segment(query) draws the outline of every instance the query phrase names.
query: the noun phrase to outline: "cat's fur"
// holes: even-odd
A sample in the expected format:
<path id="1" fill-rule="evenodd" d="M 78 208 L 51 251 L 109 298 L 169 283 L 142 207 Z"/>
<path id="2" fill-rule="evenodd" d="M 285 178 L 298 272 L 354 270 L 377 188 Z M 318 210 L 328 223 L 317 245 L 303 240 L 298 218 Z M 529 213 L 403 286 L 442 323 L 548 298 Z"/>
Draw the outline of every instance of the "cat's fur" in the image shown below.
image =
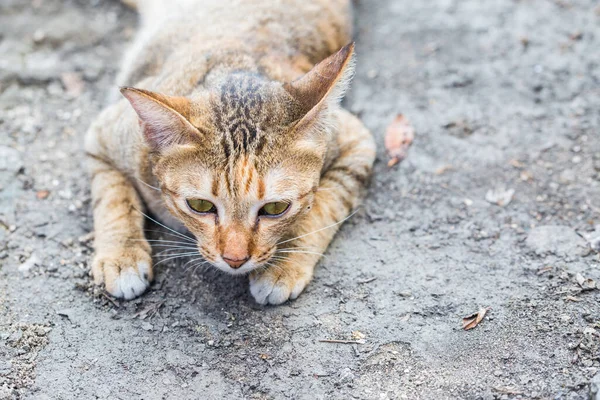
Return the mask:
<path id="1" fill-rule="evenodd" d="M 174 235 L 172 240 L 183 248 L 193 246 L 213 265 L 232 274 L 249 273 L 251 292 L 257 302 L 277 304 L 298 296 L 312 278 L 314 267 L 332 239 L 339 225 L 357 204 L 360 193 L 370 174 L 376 151 L 371 134 L 358 119 L 337 105 L 353 73 L 353 45 L 345 45 L 351 41 L 351 8 L 348 0 L 290 0 L 268 1 L 200 0 L 127 0 L 138 8 L 142 22 L 135 43 L 126 56 L 118 83 L 135 86 L 121 89 L 125 98 L 104 110 L 91 126 L 85 142 L 91 171 L 96 254 L 92 266 L 93 278 L 115 296 L 130 299 L 143 293 L 153 276 L 150 243 L 145 239 L 143 210 L 147 210 L 163 223 L 184 233 L 186 228 L 198 239 L 196 244 Z M 292 204 L 283 216 L 277 218 L 257 217 L 257 212 L 264 203 L 283 200 Z M 209 200 L 217 206 L 218 214 L 199 215 L 192 212 L 184 201 L 189 198 Z M 250 259 L 238 268 L 232 268 L 222 257 L 234 260 Z"/>

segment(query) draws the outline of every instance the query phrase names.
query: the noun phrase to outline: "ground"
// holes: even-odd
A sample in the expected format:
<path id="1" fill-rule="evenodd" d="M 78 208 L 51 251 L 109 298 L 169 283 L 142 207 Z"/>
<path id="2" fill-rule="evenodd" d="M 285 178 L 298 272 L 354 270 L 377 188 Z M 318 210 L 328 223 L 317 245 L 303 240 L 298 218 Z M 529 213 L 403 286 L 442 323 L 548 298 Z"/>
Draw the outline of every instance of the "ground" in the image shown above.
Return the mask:
<path id="1" fill-rule="evenodd" d="M 378 160 L 365 204 L 342 229 L 320 264 L 313 282 L 298 300 L 276 307 L 261 307 L 251 299 L 246 278 L 233 278 L 210 269 L 189 270 L 178 263 L 158 265 L 156 281 L 146 295 L 131 302 L 115 301 L 93 287 L 88 276 L 92 240 L 89 186 L 84 167 L 82 139 L 89 123 L 105 103 L 121 58 L 136 27 L 136 14 L 115 1 L 3 0 L 0 6 L 0 376 L 0 398 L 77 399 L 247 398 L 252 399 L 427 399 L 600 398 L 600 307 L 598 239 L 600 235 L 600 9 L 594 0 L 433 0 L 427 1 L 359 0 L 356 4 L 357 75 L 344 105 L 361 117 L 378 139 Z M 397 113 L 403 113 L 415 126 L 416 138 L 406 161 L 388 169 L 383 140 L 385 129 Z M 486 318 L 472 331 L 462 330 L 462 317 L 491 306 Z M 321 342 L 322 338 L 356 340 L 355 344 Z"/>

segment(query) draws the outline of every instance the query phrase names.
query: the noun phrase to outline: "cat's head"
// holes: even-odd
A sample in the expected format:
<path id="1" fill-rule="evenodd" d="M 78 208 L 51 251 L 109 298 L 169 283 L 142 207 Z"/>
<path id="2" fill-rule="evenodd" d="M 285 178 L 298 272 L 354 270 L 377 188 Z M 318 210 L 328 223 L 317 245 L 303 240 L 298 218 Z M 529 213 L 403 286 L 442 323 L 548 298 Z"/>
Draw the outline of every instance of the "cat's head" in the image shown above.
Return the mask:
<path id="1" fill-rule="evenodd" d="M 310 210 L 319 182 L 328 142 L 332 139 L 331 113 L 348 84 L 353 70 L 353 47 L 352 43 L 318 64 L 304 76 L 292 82 L 283 84 L 248 72 L 231 73 L 217 85 L 191 97 L 173 97 L 133 88 L 123 88 L 122 92 L 138 114 L 144 137 L 153 158 L 153 171 L 159 181 L 166 207 L 197 237 L 201 255 L 217 267 L 230 273 L 246 273 L 267 263 L 280 242 L 293 235 L 296 222 Z"/>

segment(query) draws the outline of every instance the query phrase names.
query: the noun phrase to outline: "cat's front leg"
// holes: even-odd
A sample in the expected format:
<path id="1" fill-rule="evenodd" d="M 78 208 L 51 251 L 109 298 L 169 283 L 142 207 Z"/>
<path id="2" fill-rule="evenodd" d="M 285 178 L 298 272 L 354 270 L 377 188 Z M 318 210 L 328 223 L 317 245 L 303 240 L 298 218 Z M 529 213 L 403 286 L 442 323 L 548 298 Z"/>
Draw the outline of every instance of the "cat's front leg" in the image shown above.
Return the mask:
<path id="1" fill-rule="evenodd" d="M 264 270 L 253 272 L 250 277 L 250 292 L 259 304 L 280 304 L 289 299 L 295 299 L 301 293 L 312 278 L 314 268 L 323 253 L 327 248 L 341 224 L 358 203 L 361 191 L 365 186 L 370 175 L 376 153 L 373 137 L 360 120 L 345 110 L 340 109 L 337 114 L 339 130 L 338 141 L 340 156 L 324 174 L 317 190 L 312 208 L 299 224 L 296 234 L 297 239 L 282 243 L 283 247 L 278 248 L 268 267 Z"/>
<path id="2" fill-rule="evenodd" d="M 92 198 L 94 221 L 95 240 L 94 244 L 95 254 L 92 264 L 92 273 L 96 284 L 104 284 L 107 291 L 114 296 L 120 298 L 131 299 L 140 295 L 147 289 L 153 277 L 151 254 L 151 248 L 144 236 L 143 228 L 144 218 L 140 211 L 143 206 L 138 194 L 129 180 L 122 173 L 103 161 L 91 155 L 90 163 L 92 176 Z"/>

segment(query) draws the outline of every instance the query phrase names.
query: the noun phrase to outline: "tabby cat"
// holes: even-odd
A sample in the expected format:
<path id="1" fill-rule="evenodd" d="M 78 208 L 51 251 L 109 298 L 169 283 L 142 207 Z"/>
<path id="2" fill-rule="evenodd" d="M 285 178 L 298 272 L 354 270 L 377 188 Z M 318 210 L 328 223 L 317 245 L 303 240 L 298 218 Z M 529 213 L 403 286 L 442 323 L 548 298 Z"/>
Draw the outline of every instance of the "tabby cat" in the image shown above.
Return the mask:
<path id="1" fill-rule="evenodd" d="M 86 138 L 86 150 L 89 160 L 95 236 L 95 254 L 92 265 L 93 279 L 116 297 L 131 299 L 143 293 L 153 278 L 151 247 L 143 232 L 146 212 L 173 231 L 172 240 L 159 242 L 172 251 L 200 257 L 228 274 L 249 274 L 251 294 L 259 304 L 280 304 L 299 295 L 312 278 L 314 267 L 342 222 L 356 206 L 374 163 L 375 147 L 372 136 L 361 122 L 338 105 L 353 75 L 354 47 L 351 41 L 351 9 L 350 0 L 283 0 L 271 1 L 207 0 L 130 0 L 141 14 L 141 27 L 125 58 L 118 81 L 124 98 L 104 110 L 91 125 Z"/>

